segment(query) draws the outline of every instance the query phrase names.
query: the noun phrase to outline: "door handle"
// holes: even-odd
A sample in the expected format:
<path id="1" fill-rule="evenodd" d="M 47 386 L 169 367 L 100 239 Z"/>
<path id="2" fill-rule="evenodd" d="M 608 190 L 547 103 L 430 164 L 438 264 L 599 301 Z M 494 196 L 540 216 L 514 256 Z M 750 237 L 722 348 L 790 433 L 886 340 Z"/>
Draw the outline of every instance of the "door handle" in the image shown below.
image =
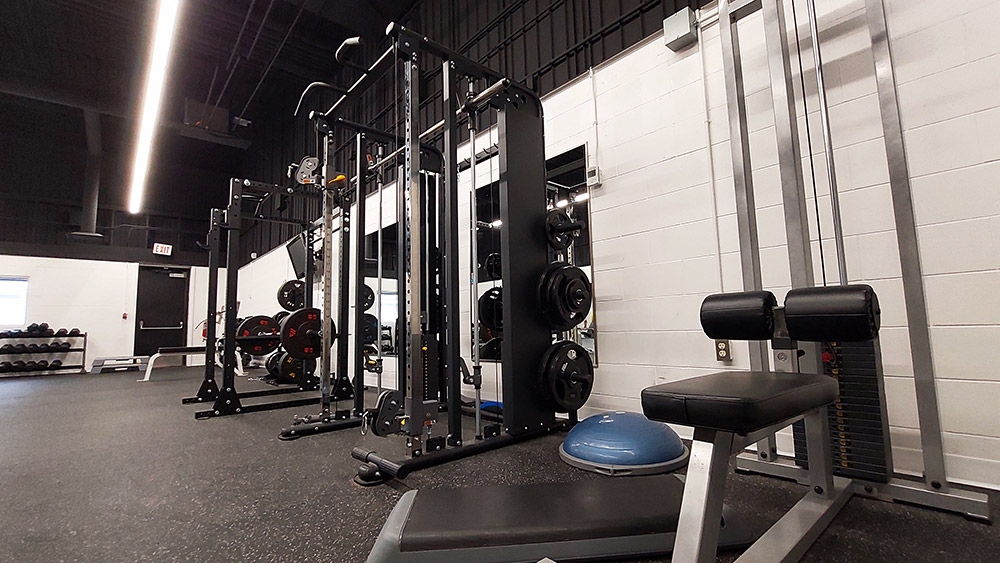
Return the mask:
<path id="1" fill-rule="evenodd" d="M 184 323 L 182 320 L 178 326 L 154 327 L 145 327 L 144 323 L 141 319 L 139 322 L 139 330 L 179 330 L 184 328 Z"/>

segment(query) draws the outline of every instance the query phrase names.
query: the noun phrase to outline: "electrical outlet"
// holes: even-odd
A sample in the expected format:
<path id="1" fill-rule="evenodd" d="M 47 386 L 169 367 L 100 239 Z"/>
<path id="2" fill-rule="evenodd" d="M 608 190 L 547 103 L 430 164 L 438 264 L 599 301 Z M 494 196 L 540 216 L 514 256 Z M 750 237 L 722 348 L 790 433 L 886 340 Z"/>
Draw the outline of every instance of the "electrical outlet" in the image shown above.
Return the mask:
<path id="1" fill-rule="evenodd" d="M 729 340 L 716 340 L 715 342 L 716 360 L 722 362 L 728 362 L 732 361 L 731 352 L 731 345 Z"/>

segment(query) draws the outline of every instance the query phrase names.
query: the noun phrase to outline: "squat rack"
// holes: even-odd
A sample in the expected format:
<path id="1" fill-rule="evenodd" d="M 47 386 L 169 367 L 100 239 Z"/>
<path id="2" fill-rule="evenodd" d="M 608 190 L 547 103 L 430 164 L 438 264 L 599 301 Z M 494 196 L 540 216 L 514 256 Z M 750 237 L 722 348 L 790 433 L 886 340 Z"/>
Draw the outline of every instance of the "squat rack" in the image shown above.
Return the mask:
<path id="1" fill-rule="evenodd" d="M 313 239 L 313 225 L 308 221 L 269 216 L 262 213 L 263 204 L 273 197 L 296 197 L 307 200 L 316 200 L 321 197 L 316 188 L 309 186 L 287 187 L 245 179 L 231 178 L 227 208 L 215 208 L 211 209 L 211 226 L 208 234 L 209 268 L 206 339 L 205 377 L 196 395 L 182 399 L 183 404 L 214 402 L 212 409 L 195 412 L 195 419 L 202 419 L 243 413 L 294 407 L 317 403 L 319 398 L 308 398 L 243 405 L 241 399 L 280 395 L 314 390 L 318 388 L 316 377 L 305 377 L 297 386 L 239 393 L 235 387 L 238 276 L 240 264 L 239 243 L 243 218 L 263 222 L 295 225 L 301 228 L 307 247 L 305 304 L 308 308 L 312 303 L 312 276 L 314 265 L 311 250 Z M 221 389 L 216 381 L 216 349 L 217 339 L 215 318 L 218 304 L 218 280 L 223 246 L 226 252 L 226 287 L 223 336 L 222 384 Z M 244 217 L 242 209 L 244 200 L 256 201 L 256 209 L 250 217 Z M 277 339 L 277 335 L 247 338 Z"/>

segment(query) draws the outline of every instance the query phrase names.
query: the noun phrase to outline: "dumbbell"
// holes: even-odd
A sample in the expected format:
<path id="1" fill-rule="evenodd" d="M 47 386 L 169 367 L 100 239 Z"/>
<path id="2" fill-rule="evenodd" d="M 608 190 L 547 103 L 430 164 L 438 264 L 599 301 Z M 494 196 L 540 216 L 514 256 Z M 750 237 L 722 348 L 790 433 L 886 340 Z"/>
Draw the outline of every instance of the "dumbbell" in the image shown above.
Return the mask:
<path id="1" fill-rule="evenodd" d="M 78 328 L 73 328 L 69 331 L 68 336 L 80 336 L 82 331 Z"/>
<path id="2" fill-rule="evenodd" d="M 50 344 L 46 343 L 42 343 L 37 345 L 37 351 L 41 353 L 46 353 L 50 352 Z"/>
<path id="3" fill-rule="evenodd" d="M 60 344 L 61 351 L 69 351 L 72 347 L 71 343 L 67 341 L 65 341 Z"/>
<path id="4" fill-rule="evenodd" d="M 37 333 L 39 330 L 39 325 L 36 323 L 31 323 L 27 328 L 26 330 L 29 335 L 33 335 Z"/>
<path id="5" fill-rule="evenodd" d="M 13 371 L 13 365 L 11 362 L 7 361 L 2 361 L 4 362 L 0 362 L 0 373 L 4 373 L 6 372 Z"/>
<path id="6" fill-rule="evenodd" d="M 26 367 L 26 365 L 24 361 L 18 360 L 12 363 L 14 372 L 15 371 L 24 371 Z"/>
<path id="7" fill-rule="evenodd" d="M 14 351 L 13 353 L 17 354 L 21 354 L 28 353 L 28 348 L 29 347 L 24 344 L 18 344 L 14 346 Z"/>
<path id="8" fill-rule="evenodd" d="M 27 371 L 33 371 L 37 369 L 37 362 L 33 360 L 28 360 L 30 361 L 25 362 L 24 369 Z"/>
<path id="9" fill-rule="evenodd" d="M 11 354 L 15 353 L 15 346 L 11 344 L 5 344 L 1 346 L 0 347 L 0 354 Z"/>
<path id="10" fill-rule="evenodd" d="M 61 360 L 53 360 L 49 365 L 49 369 L 56 370 L 56 369 L 60 369 L 63 363 Z"/>
<path id="11" fill-rule="evenodd" d="M 36 353 L 40 352 L 40 348 L 38 344 L 32 343 L 27 345 L 27 349 L 28 353 Z"/>
<path id="12" fill-rule="evenodd" d="M 39 371 L 45 370 L 49 369 L 49 362 L 46 360 L 39 360 L 36 364 L 36 365 L 35 369 Z"/>

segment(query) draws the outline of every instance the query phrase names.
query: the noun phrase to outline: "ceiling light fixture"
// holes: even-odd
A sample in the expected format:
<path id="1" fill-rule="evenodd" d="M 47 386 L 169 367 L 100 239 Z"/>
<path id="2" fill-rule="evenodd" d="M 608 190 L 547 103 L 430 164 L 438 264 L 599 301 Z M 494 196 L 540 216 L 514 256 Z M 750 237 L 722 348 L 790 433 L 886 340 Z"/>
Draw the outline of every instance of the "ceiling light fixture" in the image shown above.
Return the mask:
<path id="1" fill-rule="evenodd" d="M 154 35 L 147 73 L 139 124 L 139 133 L 136 141 L 129 195 L 129 212 L 135 214 L 140 211 L 146 183 L 154 138 L 160 110 L 164 86 L 181 0 L 159 0 Z"/>

